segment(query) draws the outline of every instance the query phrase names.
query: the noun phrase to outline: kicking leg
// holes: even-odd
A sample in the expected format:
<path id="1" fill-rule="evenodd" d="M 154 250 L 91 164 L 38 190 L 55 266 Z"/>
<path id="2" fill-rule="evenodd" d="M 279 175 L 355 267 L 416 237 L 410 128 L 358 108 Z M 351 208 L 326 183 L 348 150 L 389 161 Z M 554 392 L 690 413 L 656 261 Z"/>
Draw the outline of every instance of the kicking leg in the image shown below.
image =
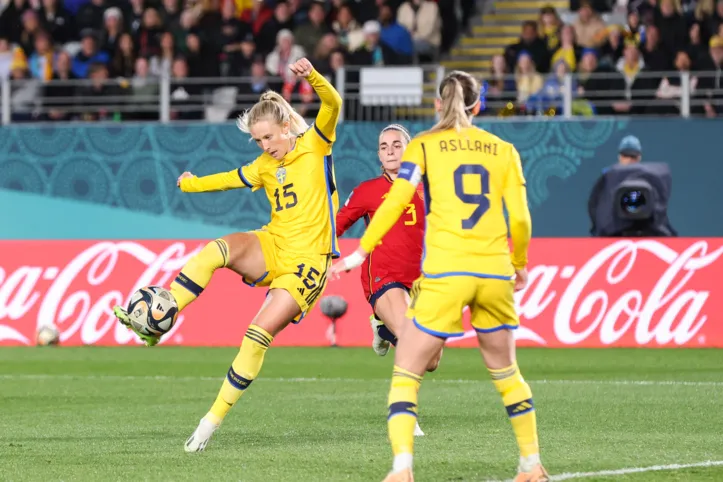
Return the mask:
<path id="1" fill-rule="evenodd" d="M 418 392 L 421 384 L 422 377 L 432 358 L 436 356 L 444 343 L 444 339 L 423 332 L 414 325 L 409 325 L 400 340 L 395 353 L 395 362 L 388 402 L 389 406 L 388 424 L 389 436 L 394 456 L 393 469 L 384 481 L 389 482 L 405 482 L 412 481 L 412 471 L 414 436 L 414 429 L 417 417 Z"/>
<path id="2" fill-rule="evenodd" d="M 210 410 L 203 418 L 198 427 L 187 441 L 184 448 L 186 452 L 199 452 L 204 450 L 211 436 L 231 409 L 258 375 L 261 369 L 265 354 L 275 336 L 287 326 L 292 319 L 300 313 L 299 305 L 289 293 L 282 289 L 271 289 L 259 312 L 249 327 L 236 357 L 233 361 L 216 399 Z"/>
<path id="3" fill-rule="evenodd" d="M 235 233 L 210 242 L 198 253 L 188 261 L 171 285 L 170 292 L 177 304 L 180 312 L 201 294 L 210 281 L 215 271 L 226 266 L 247 279 L 256 280 L 265 274 L 266 268 L 260 242 L 256 235 L 248 233 Z M 128 315 L 124 308 L 116 306 L 114 312 L 121 323 L 132 329 L 128 319 Z M 147 345 L 153 346 L 159 341 L 160 337 L 151 337 L 136 332 Z"/>

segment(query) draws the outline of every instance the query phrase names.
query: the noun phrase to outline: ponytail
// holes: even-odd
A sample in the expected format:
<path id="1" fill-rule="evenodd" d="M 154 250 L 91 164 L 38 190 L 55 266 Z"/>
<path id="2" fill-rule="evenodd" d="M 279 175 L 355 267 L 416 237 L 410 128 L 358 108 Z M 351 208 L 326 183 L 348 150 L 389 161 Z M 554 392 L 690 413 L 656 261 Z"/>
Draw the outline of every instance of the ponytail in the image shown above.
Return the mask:
<path id="1" fill-rule="evenodd" d="M 250 109 L 244 112 L 237 120 L 237 127 L 244 133 L 250 134 L 250 128 L 255 124 L 261 120 L 269 120 L 281 125 L 286 122 L 289 122 L 290 128 L 290 134 L 294 137 L 298 136 L 304 133 L 309 127 L 303 117 L 297 112 L 293 108 L 280 93 L 269 90 L 262 94 L 258 102 Z"/>
<path id="2" fill-rule="evenodd" d="M 458 71 L 453 71 L 441 82 L 439 96 L 441 105 L 440 118 L 438 122 L 430 129 L 421 134 L 424 134 L 453 129 L 459 131 L 464 128 L 472 127 L 471 116 L 472 118 L 472 110 L 479 101 L 479 83 L 467 73 Z"/>

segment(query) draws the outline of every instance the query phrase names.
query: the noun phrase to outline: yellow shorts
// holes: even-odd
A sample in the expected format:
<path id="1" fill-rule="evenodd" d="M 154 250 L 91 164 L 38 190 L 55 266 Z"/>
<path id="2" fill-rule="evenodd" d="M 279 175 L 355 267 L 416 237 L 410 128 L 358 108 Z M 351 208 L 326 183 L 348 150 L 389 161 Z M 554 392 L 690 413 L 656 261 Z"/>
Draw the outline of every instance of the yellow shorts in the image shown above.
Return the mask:
<path id="1" fill-rule="evenodd" d="M 331 255 L 314 254 L 304 255 L 281 252 L 274 241 L 274 236 L 265 230 L 251 231 L 260 241 L 267 272 L 257 280 L 242 280 L 248 285 L 254 287 L 269 287 L 269 289 L 282 289 L 290 293 L 299 305 L 301 312 L 292 322 L 299 323 L 313 307 L 320 298 L 327 284 L 327 272 L 331 264 Z"/>
<path id="2" fill-rule="evenodd" d="M 466 276 L 453 276 L 431 277 L 423 275 L 413 284 L 411 296 L 412 300 L 407 315 L 421 331 L 444 338 L 463 335 L 462 314 L 464 307 L 468 306 L 471 312 L 471 324 L 478 333 L 486 333 L 506 329 L 516 329 L 519 325 L 519 318 L 516 312 L 514 300 L 514 281 L 512 280 Z"/>

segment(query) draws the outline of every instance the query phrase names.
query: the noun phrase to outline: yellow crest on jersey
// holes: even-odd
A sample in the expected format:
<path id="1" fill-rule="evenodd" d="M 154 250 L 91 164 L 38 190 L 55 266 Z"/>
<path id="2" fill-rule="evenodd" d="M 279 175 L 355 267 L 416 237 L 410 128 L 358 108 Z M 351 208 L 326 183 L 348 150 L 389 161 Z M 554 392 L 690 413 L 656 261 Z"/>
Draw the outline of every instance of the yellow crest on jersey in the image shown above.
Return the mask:
<path id="1" fill-rule="evenodd" d="M 283 184 L 286 179 L 286 169 L 283 167 L 279 167 L 276 172 L 276 177 L 279 184 Z"/>

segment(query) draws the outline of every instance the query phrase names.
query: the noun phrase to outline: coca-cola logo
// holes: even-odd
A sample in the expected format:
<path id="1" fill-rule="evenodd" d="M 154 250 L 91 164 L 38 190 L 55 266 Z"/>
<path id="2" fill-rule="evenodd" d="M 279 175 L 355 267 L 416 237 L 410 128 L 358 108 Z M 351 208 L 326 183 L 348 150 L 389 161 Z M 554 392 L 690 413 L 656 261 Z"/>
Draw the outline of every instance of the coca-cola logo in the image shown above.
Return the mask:
<path id="1" fill-rule="evenodd" d="M 717 261 L 723 253 L 723 245 L 711 250 L 707 241 L 695 241 L 679 252 L 661 242 L 653 240 L 621 240 L 609 244 L 589 258 L 580 266 L 538 264 L 531 268 L 527 288 L 515 294 L 522 325 L 515 333 L 517 341 L 530 341 L 544 346 L 549 342 L 536 329 L 536 321 L 549 319 L 544 315 L 551 315 L 553 322 L 553 333 L 557 341 L 564 345 L 577 345 L 595 338 L 596 345 L 611 345 L 632 334 L 635 344 L 682 345 L 694 340 L 708 320 L 707 303 L 711 294 L 709 283 L 697 283 L 698 288 L 690 287 L 696 275 Z M 469 331 L 462 339 L 475 336 L 475 331 Z"/>
<path id="2" fill-rule="evenodd" d="M 136 339 L 132 333 L 117 323 L 112 311 L 113 305 L 126 305 L 132 293 L 141 287 L 151 285 L 166 286 L 180 269 L 201 247 L 189 252 L 183 242 L 172 243 L 160 252 L 155 252 L 138 243 L 130 241 L 116 242 L 102 242 L 92 245 L 78 254 L 64 267 L 50 266 L 21 266 L 10 272 L 0 266 L 0 341 L 12 341 L 29 344 L 34 333 L 24 333 L 13 327 L 13 323 L 27 316 L 37 308 L 35 327 L 50 325 L 59 328 L 61 343 L 79 334 L 82 344 L 93 344 L 97 342 L 112 330 L 115 343 L 126 344 Z M 172 331 L 177 330 L 184 321 L 180 315 Z M 127 276 L 128 270 L 137 270 L 134 277 Z M 124 275 L 119 278 L 118 271 L 123 271 Z"/>

